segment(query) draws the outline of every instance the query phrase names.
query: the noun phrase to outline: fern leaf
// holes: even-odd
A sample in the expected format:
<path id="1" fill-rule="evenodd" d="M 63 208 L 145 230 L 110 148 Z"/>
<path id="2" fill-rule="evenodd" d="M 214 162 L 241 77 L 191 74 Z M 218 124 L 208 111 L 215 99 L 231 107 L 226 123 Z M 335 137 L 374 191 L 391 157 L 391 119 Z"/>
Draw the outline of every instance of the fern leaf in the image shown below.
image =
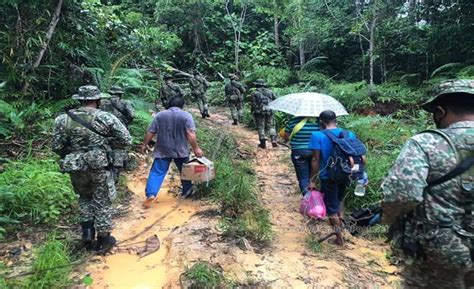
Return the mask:
<path id="1" fill-rule="evenodd" d="M 458 69 L 458 70 L 464 65 L 461 63 L 447 63 L 449 64 L 445 64 L 439 67 L 433 71 L 430 77 L 432 78 L 433 77 L 438 74 L 442 72 L 446 72 L 453 69 Z"/>

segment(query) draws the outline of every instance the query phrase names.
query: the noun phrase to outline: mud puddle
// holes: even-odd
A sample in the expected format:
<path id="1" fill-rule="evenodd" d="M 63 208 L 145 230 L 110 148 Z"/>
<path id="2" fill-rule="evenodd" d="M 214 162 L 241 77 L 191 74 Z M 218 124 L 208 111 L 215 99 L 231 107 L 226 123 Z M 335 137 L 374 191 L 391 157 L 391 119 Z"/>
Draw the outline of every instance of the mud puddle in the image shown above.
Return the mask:
<path id="1" fill-rule="evenodd" d="M 165 285 L 172 274 L 179 274 L 179 267 L 174 270 L 167 263 L 169 252 L 169 237 L 172 232 L 185 224 L 198 209 L 200 205 L 195 201 L 185 200 L 177 198 L 176 194 L 178 190 L 177 185 L 178 179 L 176 172 L 172 172 L 172 177 L 167 177 L 158 195 L 157 201 L 150 208 L 146 209 L 142 205 L 150 161 L 148 161 L 134 174 L 129 177 L 128 187 L 133 193 L 132 201 L 129 215 L 115 221 L 116 225 L 113 234 L 119 242 L 123 240 L 129 241 L 120 244 L 113 254 L 95 259 L 97 263 L 88 266 L 87 271 L 92 273 L 93 285 L 89 288 L 131 288 L 142 289 L 161 288 Z M 137 255 L 137 251 L 145 247 L 144 240 L 156 234 L 161 242 L 159 250 L 142 258 Z M 133 239 L 128 239 L 145 230 L 147 231 Z"/>

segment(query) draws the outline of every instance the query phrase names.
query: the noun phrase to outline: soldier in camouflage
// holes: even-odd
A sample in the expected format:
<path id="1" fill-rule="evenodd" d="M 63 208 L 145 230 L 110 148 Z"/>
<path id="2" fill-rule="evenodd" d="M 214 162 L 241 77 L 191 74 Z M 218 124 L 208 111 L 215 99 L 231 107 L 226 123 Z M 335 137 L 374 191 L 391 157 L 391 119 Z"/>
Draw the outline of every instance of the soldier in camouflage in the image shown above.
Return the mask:
<path id="1" fill-rule="evenodd" d="M 189 83 L 191 90 L 191 94 L 195 102 L 197 102 L 202 118 L 210 117 L 208 110 L 207 98 L 206 97 L 206 92 L 210 84 L 196 69 L 193 73 L 193 77 L 189 79 Z"/>
<path id="2" fill-rule="evenodd" d="M 85 247 L 89 250 L 94 248 L 95 234 L 97 229 L 97 241 L 95 249 L 102 252 L 107 251 L 116 243 L 115 238 L 110 235 L 112 230 L 111 205 L 116 193 L 113 179 L 110 169 L 109 153 L 114 149 L 128 147 L 131 143 L 131 137 L 127 129 L 118 118 L 107 112 L 99 110 L 100 99 L 105 97 L 97 87 L 88 85 L 80 87 L 77 94 L 72 96 L 81 102 L 81 108 L 70 110 L 55 119 L 52 142 L 52 150 L 60 156 L 60 167 L 62 172 L 69 173 L 73 188 L 79 196 L 79 203 L 82 232 L 82 239 Z"/>
<path id="3" fill-rule="evenodd" d="M 166 74 L 163 76 L 164 82 L 161 86 L 160 91 L 160 96 L 162 105 L 165 109 L 169 109 L 168 103 L 170 99 L 177 96 L 178 97 L 182 97 L 184 96 L 184 92 L 182 88 L 177 84 L 173 83 L 173 78 L 170 74 Z M 156 105 L 157 110 L 159 110 L 158 106 L 158 102 L 157 100 Z"/>
<path id="4" fill-rule="evenodd" d="M 431 112 L 438 130 L 429 130 L 414 136 L 406 143 L 389 174 L 382 184 L 384 199 L 382 203 L 383 211 L 383 221 L 390 226 L 393 249 L 404 257 L 406 265 L 404 271 L 406 288 L 466 288 L 474 284 L 472 278 L 473 270 L 474 242 L 474 171 L 472 166 L 474 153 L 474 80 L 453 80 L 440 83 L 434 98 L 422 106 L 426 111 Z"/>
<path id="5" fill-rule="evenodd" d="M 132 105 L 130 101 L 122 99 L 124 91 L 120 86 L 112 86 L 108 91 L 112 98 L 107 98 L 102 100 L 99 108 L 104 111 L 111 113 L 117 117 L 128 129 L 129 124 L 130 125 L 134 118 L 134 110 Z M 120 171 L 127 167 L 128 159 L 128 154 L 126 149 L 120 149 L 114 149 L 112 152 L 112 171 L 115 183 L 117 186 L 119 179 Z"/>
<path id="6" fill-rule="evenodd" d="M 233 126 L 243 122 L 243 103 L 244 101 L 243 96 L 246 90 L 243 84 L 237 81 L 238 77 L 234 74 L 229 75 L 230 81 L 225 87 L 226 101 L 230 108 L 233 121 Z"/>
<path id="7" fill-rule="evenodd" d="M 271 101 L 275 99 L 275 95 L 271 90 L 267 88 L 264 79 L 259 79 L 254 82 L 256 89 L 252 94 L 252 102 L 251 109 L 258 132 L 259 139 L 260 143 L 258 146 L 263 149 L 267 148 L 266 147 L 266 134 L 270 136 L 271 141 L 273 147 L 277 147 L 276 138 L 276 133 L 272 110 L 269 109 L 268 105 Z"/>

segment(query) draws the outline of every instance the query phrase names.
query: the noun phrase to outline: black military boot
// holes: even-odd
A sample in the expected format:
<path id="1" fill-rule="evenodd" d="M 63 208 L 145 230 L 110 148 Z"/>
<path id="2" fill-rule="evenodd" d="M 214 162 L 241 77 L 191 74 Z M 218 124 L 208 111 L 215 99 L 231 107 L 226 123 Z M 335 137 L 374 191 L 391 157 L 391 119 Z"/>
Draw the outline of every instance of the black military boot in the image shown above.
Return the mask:
<path id="1" fill-rule="evenodd" d="M 271 139 L 272 147 L 276 148 L 274 147 L 278 147 L 277 141 L 276 140 L 276 136 L 271 136 Z"/>
<path id="2" fill-rule="evenodd" d="M 97 237 L 97 241 L 96 250 L 97 251 L 102 254 L 107 252 L 111 249 L 113 248 L 116 243 L 116 239 L 112 236 L 111 236 L 110 232 L 108 233 L 99 233 Z"/>
<path id="3" fill-rule="evenodd" d="M 204 112 L 201 114 L 203 119 L 207 117 L 206 116 L 205 112 Z"/>
<path id="4" fill-rule="evenodd" d="M 205 113 L 206 117 L 208 117 L 209 119 L 210 116 L 208 111 L 206 108 Z"/>
<path id="5" fill-rule="evenodd" d="M 231 124 L 234 125 L 238 125 L 238 121 L 234 119 L 233 123 Z"/>
<path id="6" fill-rule="evenodd" d="M 93 221 L 86 221 L 88 222 L 83 222 L 81 223 L 82 229 L 82 239 L 83 247 L 88 251 L 90 251 L 94 249 L 95 232 L 94 223 Z"/>
<path id="7" fill-rule="evenodd" d="M 260 144 L 258 146 L 259 148 L 266 149 L 266 139 L 260 139 Z"/>

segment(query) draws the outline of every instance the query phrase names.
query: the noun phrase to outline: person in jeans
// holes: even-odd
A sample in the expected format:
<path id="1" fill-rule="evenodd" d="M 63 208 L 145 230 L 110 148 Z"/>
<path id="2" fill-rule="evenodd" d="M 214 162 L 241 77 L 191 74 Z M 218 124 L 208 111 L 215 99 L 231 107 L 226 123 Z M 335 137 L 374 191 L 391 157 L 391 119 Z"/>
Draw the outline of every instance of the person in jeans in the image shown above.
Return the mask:
<path id="1" fill-rule="evenodd" d="M 316 187 L 315 182 L 319 175 L 320 183 L 320 190 L 324 195 L 324 200 L 329 220 L 335 231 L 336 235 L 335 243 L 342 246 L 344 242 L 341 233 L 343 213 L 343 202 L 348 182 L 338 183 L 328 178 L 327 168 L 334 145 L 330 138 L 326 136 L 323 132 L 319 131 L 320 132 L 314 132 L 311 137 L 309 147 L 312 151 L 311 174 L 311 187 Z M 320 125 L 322 129 L 327 130 L 331 133 L 339 137 L 343 131 L 342 129 L 337 127 L 336 115 L 333 111 L 327 110 L 321 113 L 319 117 Z M 355 136 L 352 132 L 348 132 L 348 138 L 354 138 Z"/>
<path id="2" fill-rule="evenodd" d="M 154 161 L 149 174 L 145 191 L 147 199 L 144 204 L 148 208 L 156 198 L 162 184 L 172 161 L 174 161 L 180 173 L 184 163 L 188 161 L 190 153 L 189 144 L 190 144 L 196 157 L 202 157 L 203 153 L 198 145 L 195 131 L 196 127 L 193 118 L 191 114 L 182 110 L 184 106 L 184 99 L 181 97 L 174 97 L 169 100 L 169 108 L 157 114 L 148 129 L 141 147 L 141 152 L 145 153 L 147 146 L 152 139 L 156 134 L 157 138 L 154 148 Z M 192 182 L 182 180 L 182 191 L 181 196 L 185 198 L 193 194 Z"/>
<path id="3" fill-rule="evenodd" d="M 299 185 L 300 192 L 304 195 L 307 191 L 310 182 L 311 166 L 311 151 L 308 147 L 312 133 L 319 130 L 319 125 L 317 122 L 316 118 L 297 117 L 293 117 L 287 124 L 285 128 L 284 140 L 290 143 L 291 149 L 291 159 L 294 166 Z"/>

